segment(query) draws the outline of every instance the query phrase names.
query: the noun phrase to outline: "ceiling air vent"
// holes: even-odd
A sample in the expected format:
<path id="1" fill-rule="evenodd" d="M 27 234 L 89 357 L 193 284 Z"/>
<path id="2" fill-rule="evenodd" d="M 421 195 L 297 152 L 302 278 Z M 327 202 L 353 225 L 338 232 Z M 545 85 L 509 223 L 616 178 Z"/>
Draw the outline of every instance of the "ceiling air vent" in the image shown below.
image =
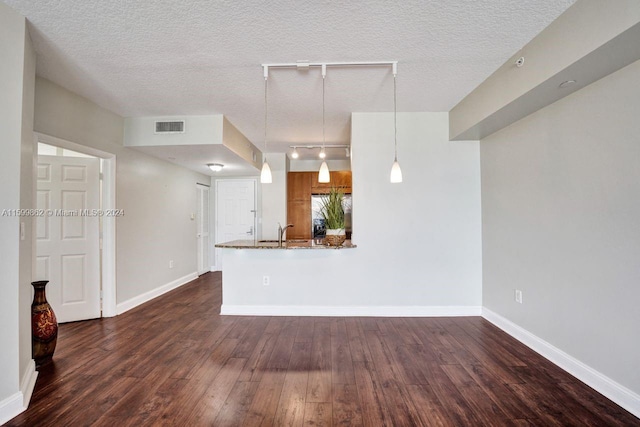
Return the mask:
<path id="1" fill-rule="evenodd" d="M 185 133 L 185 121 L 155 121 L 155 134 L 180 133 Z"/>

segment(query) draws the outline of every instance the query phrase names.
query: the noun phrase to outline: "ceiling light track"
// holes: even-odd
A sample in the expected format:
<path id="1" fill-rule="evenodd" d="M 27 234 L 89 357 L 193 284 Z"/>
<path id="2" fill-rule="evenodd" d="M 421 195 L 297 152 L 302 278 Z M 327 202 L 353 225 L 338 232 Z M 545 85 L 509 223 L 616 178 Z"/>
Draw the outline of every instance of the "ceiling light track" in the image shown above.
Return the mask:
<path id="1" fill-rule="evenodd" d="M 322 148 L 322 145 L 290 145 L 289 148 L 302 149 L 302 148 L 309 149 Z M 330 145 L 328 144 L 323 146 L 326 148 L 348 148 L 351 146 L 346 144 Z"/>
<path id="2" fill-rule="evenodd" d="M 271 68 L 292 68 L 307 69 L 311 67 L 339 67 L 362 66 L 397 66 L 398 61 L 372 61 L 350 62 L 314 62 L 301 61 L 293 63 L 273 63 L 261 64 L 262 67 L 266 69 Z"/>

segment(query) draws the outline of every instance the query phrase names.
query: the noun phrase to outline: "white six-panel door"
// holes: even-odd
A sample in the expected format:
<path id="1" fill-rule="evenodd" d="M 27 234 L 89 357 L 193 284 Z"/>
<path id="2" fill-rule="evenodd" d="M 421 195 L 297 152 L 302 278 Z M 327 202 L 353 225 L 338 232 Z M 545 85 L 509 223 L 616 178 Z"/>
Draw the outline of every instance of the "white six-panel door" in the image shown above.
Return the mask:
<path id="1" fill-rule="evenodd" d="M 47 297 L 60 323 L 101 317 L 100 284 L 99 212 L 99 158 L 58 157 L 39 155 L 38 159 L 37 176 L 37 207 L 45 214 L 37 218 L 36 269 L 36 280 L 50 280 L 47 289 Z"/>
<path id="2" fill-rule="evenodd" d="M 256 233 L 256 180 L 252 179 L 229 179 L 229 180 L 216 180 L 216 243 L 221 243 L 236 240 L 254 240 Z M 222 269 L 221 251 L 219 248 L 216 252 L 216 265 L 218 269 Z"/>

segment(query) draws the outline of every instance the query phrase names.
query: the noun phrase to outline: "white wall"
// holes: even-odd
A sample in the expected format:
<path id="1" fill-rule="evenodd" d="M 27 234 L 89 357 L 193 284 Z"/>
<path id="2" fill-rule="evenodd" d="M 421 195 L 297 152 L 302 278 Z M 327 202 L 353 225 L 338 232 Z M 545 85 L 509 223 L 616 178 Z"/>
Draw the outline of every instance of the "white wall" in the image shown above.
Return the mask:
<path id="1" fill-rule="evenodd" d="M 25 19 L 0 1 L 0 92 L 0 122 L 2 151 L 0 165 L 0 209 L 28 209 L 33 206 L 31 173 L 33 165 L 32 151 L 33 143 L 33 89 L 35 74 L 35 56 L 27 30 Z M 0 424 L 21 412 L 28 401 L 35 377 L 31 360 L 30 321 L 30 295 L 32 234 L 31 217 L 0 216 L 0 326 Z M 20 222 L 24 222 L 25 240 L 20 239 Z"/>
<path id="2" fill-rule="evenodd" d="M 196 213 L 196 183 L 210 184 L 210 177 L 196 173 L 129 148 L 123 147 L 123 118 L 103 109 L 89 101 L 47 80 L 38 78 L 36 82 L 35 131 L 111 153 L 116 155 L 116 208 L 124 210 L 125 215 L 117 219 L 116 225 L 117 277 L 117 302 L 119 307 L 129 307 L 157 293 L 158 289 L 194 275 L 197 269 L 196 224 L 191 218 L 191 213 Z M 174 260 L 174 269 L 169 268 L 169 260 Z"/>
<path id="3" fill-rule="evenodd" d="M 640 126 L 640 61 L 635 63 L 521 120 L 481 141 L 483 240 L 483 305 L 489 309 L 634 392 L 640 394 L 640 343 L 640 311 L 637 304 L 640 299 Z M 514 289 L 523 290 L 523 304 L 514 303 Z"/>
<path id="4" fill-rule="evenodd" d="M 35 182 L 34 178 L 36 146 L 34 140 L 33 126 L 34 122 L 34 107 L 36 64 L 36 55 L 28 32 L 25 28 L 23 84 L 22 123 L 20 173 L 20 208 L 35 208 Z M 33 218 L 21 218 L 25 231 L 25 239 L 20 241 L 20 293 L 19 297 L 20 311 L 19 321 L 20 325 L 20 371 L 23 376 L 34 369 L 32 354 L 31 312 L 32 292 L 31 285 L 34 266 L 35 238 Z M 26 386 L 22 383 L 21 388 Z"/>
<path id="5" fill-rule="evenodd" d="M 393 115 L 389 113 L 355 113 L 352 118 L 353 238 L 358 247 L 354 249 L 334 250 L 225 250 L 223 304 L 228 307 L 241 306 L 250 311 L 252 306 L 289 308 L 298 306 L 333 307 L 368 307 L 376 313 L 383 307 L 400 307 L 398 314 L 420 312 L 428 312 L 430 307 L 451 307 L 450 312 L 478 313 L 481 302 L 481 238 L 479 153 L 478 142 L 448 142 L 448 113 L 402 113 L 398 115 L 399 158 L 404 176 L 403 184 L 389 184 L 389 175 L 393 157 Z M 269 275 L 272 283 L 267 287 L 262 285 L 262 275 Z M 461 306 L 469 310 L 455 311 Z"/>

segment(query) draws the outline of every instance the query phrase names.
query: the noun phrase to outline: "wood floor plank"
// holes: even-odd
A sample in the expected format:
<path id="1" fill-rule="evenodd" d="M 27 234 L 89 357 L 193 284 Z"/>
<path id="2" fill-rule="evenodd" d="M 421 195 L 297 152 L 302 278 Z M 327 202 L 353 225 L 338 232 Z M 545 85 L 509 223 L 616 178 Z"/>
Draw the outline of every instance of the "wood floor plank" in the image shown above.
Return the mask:
<path id="1" fill-rule="evenodd" d="M 362 414 L 364 425 L 369 426 L 384 426 L 391 425 L 391 418 L 383 395 L 383 391 L 376 377 L 372 375 L 373 367 L 367 362 L 354 362 L 354 371 L 362 408 Z"/>
<path id="2" fill-rule="evenodd" d="M 247 414 L 244 419 L 242 426 L 270 426 L 275 425 L 274 420 L 286 375 L 286 370 L 273 369 L 265 371 L 260 381 Z"/>
<path id="3" fill-rule="evenodd" d="M 306 402 L 313 402 L 317 403 L 324 402 L 331 402 L 331 336 L 330 332 L 331 326 L 329 321 L 323 320 L 316 320 L 314 327 L 314 333 L 311 354 L 311 361 L 308 385 L 307 391 Z"/>
<path id="4" fill-rule="evenodd" d="M 416 407 L 420 408 L 419 416 L 425 426 L 434 427 L 451 427 L 455 426 L 452 418 L 448 416 L 441 402 L 436 395 L 431 386 L 419 384 L 417 385 L 408 385 L 407 388 L 410 392 L 410 395 Z"/>
<path id="5" fill-rule="evenodd" d="M 408 397 L 406 389 L 399 381 L 398 369 L 392 361 L 391 352 L 381 336 L 379 331 L 365 331 L 366 342 L 372 354 L 375 371 L 374 376 L 377 376 L 385 390 L 384 397 L 389 408 L 389 412 L 393 425 L 402 426 L 418 426 L 423 424 L 418 416 L 412 401 Z"/>
<path id="6" fill-rule="evenodd" d="M 361 337 L 363 335 L 359 319 L 355 318 L 345 318 L 345 323 L 351 356 L 353 362 L 369 360 L 370 362 L 370 356 L 368 359 L 368 354 L 365 350 Z"/>
<path id="7" fill-rule="evenodd" d="M 211 384 L 233 352 L 237 344 L 238 339 L 223 339 L 200 366 L 195 371 L 192 378 L 190 378 L 190 387 L 183 389 L 176 393 L 170 403 L 162 411 L 161 419 L 164 425 L 174 425 L 179 424 L 189 417 L 194 410 L 194 406 L 195 402 L 200 402 Z"/>
<path id="8" fill-rule="evenodd" d="M 314 318 L 309 317 L 305 317 L 300 319 L 299 324 L 298 331 L 296 335 L 295 342 L 313 342 L 314 326 L 314 322 L 315 324 Z"/>
<path id="9" fill-rule="evenodd" d="M 355 378 L 353 368 L 353 359 L 346 327 L 344 321 L 337 321 L 336 333 L 331 336 L 331 371 L 333 384 L 355 384 Z"/>
<path id="10" fill-rule="evenodd" d="M 208 273 L 185 285 L 116 317 L 60 325 L 58 347 L 53 363 L 40 371 L 29 409 L 5 424 L 9 426 L 242 426 L 249 425 L 277 426 L 296 425 L 393 426 L 640 426 L 640 420 L 480 317 L 446 318 L 344 318 L 220 316 L 221 273 Z"/>
<path id="11" fill-rule="evenodd" d="M 212 425 L 219 427 L 241 426 L 244 419 L 249 409 L 259 385 L 259 382 L 251 382 L 237 381 L 215 420 Z"/>
<path id="12" fill-rule="evenodd" d="M 266 365 L 268 369 L 287 369 L 291 357 L 291 353 L 297 333 L 299 320 L 294 318 L 291 318 L 286 321 L 281 330 L 276 341 L 274 349 Z"/>
<path id="13" fill-rule="evenodd" d="M 461 365 L 443 365 L 442 369 L 461 393 L 466 403 L 481 420 L 483 425 L 501 425 L 505 424 L 508 417 L 501 409 L 499 405 L 491 399 L 491 398 L 475 381 L 466 371 Z"/>
<path id="14" fill-rule="evenodd" d="M 355 427 L 363 425 L 362 412 L 357 386 L 354 384 L 334 384 L 332 393 L 333 403 L 332 407 L 333 421 L 333 426 L 351 426 Z M 354 377 L 355 380 L 355 372 Z"/>
<path id="15" fill-rule="evenodd" d="M 332 403 L 306 403 L 305 408 L 304 417 L 304 421 L 303 425 L 308 426 L 330 427 L 332 424 Z"/>
<path id="16" fill-rule="evenodd" d="M 198 403 L 198 405 L 187 419 L 186 424 L 191 425 L 212 425 L 232 390 L 247 359 L 231 358 L 225 362 L 218 374 L 212 381 L 204 394 Z"/>
<path id="17" fill-rule="evenodd" d="M 304 414 L 307 388 L 309 376 L 308 370 L 310 365 L 311 355 L 311 342 L 295 342 L 293 348 L 289 366 L 285 378 L 274 420 L 274 425 L 279 426 L 302 426 L 304 419 Z"/>

